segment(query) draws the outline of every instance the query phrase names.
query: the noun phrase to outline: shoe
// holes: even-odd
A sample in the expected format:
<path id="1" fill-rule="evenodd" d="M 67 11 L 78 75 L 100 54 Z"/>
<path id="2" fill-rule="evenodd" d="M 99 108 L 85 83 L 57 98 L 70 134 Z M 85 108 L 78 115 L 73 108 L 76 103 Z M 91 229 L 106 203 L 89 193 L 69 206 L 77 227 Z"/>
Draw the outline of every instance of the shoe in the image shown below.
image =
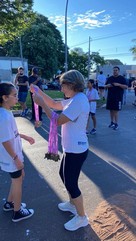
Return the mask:
<path id="1" fill-rule="evenodd" d="M 68 211 L 74 214 L 75 215 L 77 215 L 76 207 L 72 204 L 69 202 L 62 202 L 64 203 L 59 203 L 58 205 L 58 209 L 62 211 Z"/>
<path id="2" fill-rule="evenodd" d="M 111 124 L 110 123 L 109 128 L 113 128 L 115 125 L 114 121 L 113 123 L 112 121 Z"/>
<path id="3" fill-rule="evenodd" d="M 86 135 L 89 135 L 89 133 L 90 132 L 86 131 Z"/>
<path id="4" fill-rule="evenodd" d="M 24 115 L 26 116 L 28 114 L 29 110 L 27 107 L 24 111 Z"/>
<path id="5" fill-rule="evenodd" d="M 14 210 L 14 203 L 12 202 L 5 202 L 4 207 L 3 205 L 3 210 L 7 212 L 10 211 Z M 25 208 L 26 207 L 26 203 L 21 203 L 21 208 Z"/>
<path id="6" fill-rule="evenodd" d="M 88 225 L 89 224 L 89 220 L 87 216 L 82 216 L 84 217 L 77 215 L 76 216 L 71 219 L 71 220 L 64 224 L 65 229 L 70 231 L 74 231 L 82 227 L 84 227 Z"/>
<path id="7" fill-rule="evenodd" d="M 34 210 L 32 209 L 27 209 L 21 208 L 19 211 L 15 212 L 14 213 L 12 219 L 13 222 L 18 222 L 22 220 L 30 218 L 34 213 Z"/>
<path id="8" fill-rule="evenodd" d="M 97 129 L 93 128 L 90 133 L 91 134 L 93 135 L 96 134 L 96 130 Z"/>
<path id="9" fill-rule="evenodd" d="M 115 123 L 115 127 L 114 125 L 113 130 L 117 130 L 119 128 L 117 123 L 116 125 Z"/>

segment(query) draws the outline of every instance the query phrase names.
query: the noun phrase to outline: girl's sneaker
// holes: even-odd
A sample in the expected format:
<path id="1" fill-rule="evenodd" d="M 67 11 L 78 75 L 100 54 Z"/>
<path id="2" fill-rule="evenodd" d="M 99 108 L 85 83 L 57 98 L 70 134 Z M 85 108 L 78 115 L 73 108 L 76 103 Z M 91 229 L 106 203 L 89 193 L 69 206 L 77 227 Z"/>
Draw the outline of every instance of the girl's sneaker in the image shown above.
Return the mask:
<path id="1" fill-rule="evenodd" d="M 33 209 L 29 209 L 21 208 L 19 211 L 15 212 L 14 213 L 12 219 L 13 222 L 18 222 L 23 220 L 26 219 L 30 218 L 34 213 L 34 210 Z"/>
<path id="2" fill-rule="evenodd" d="M 7 200 L 3 206 L 3 210 L 7 212 L 10 211 L 14 210 L 14 203 L 12 202 L 7 202 Z M 25 208 L 26 207 L 26 203 L 21 203 L 21 208 Z"/>

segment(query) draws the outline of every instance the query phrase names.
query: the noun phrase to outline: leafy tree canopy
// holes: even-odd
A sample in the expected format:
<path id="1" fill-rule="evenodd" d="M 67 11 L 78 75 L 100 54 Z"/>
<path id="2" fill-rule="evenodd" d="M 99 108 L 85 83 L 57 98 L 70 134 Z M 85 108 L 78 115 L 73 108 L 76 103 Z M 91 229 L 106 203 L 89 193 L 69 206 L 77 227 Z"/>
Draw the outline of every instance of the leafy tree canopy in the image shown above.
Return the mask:
<path id="1" fill-rule="evenodd" d="M 30 25 L 34 18 L 34 14 L 32 10 L 33 2 L 33 0 L 21 0 L 23 1 L 17 0 L 3 0 L 1 1 L 0 2 L 0 44 L 4 45 L 3 44 L 10 40 L 13 40 L 16 36 L 20 36 L 23 31 Z"/>
<path id="2" fill-rule="evenodd" d="M 118 59 L 109 59 L 105 60 L 106 62 L 106 64 L 113 65 L 123 65 L 123 63 Z"/>
<path id="3" fill-rule="evenodd" d="M 136 39 L 132 40 L 134 43 L 134 45 L 130 50 L 132 53 L 135 61 L 136 59 Z"/>
<path id="4" fill-rule="evenodd" d="M 21 37 L 22 47 L 23 57 L 27 59 L 30 66 L 37 66 L 41 68 L 41 73 L 45 78 L 49 78 L 56 74 L 58 69 L 62 70 L 64 63 L 64 45 L 59 31 L 57 30 L 55 25 L 49 22 L 49 21 L 45 16 L 38 14 L 36 14 L 36 16 L 35 20 L 31 25 L 29 28 L 27 28 Z M 19 41 L 17 37 L 14 41 L 9 42 L 3 46 L 3 52 L 5 51 L 6 55 L 9 56 L 19 56 L 20 58 L 20 50 Z"/>

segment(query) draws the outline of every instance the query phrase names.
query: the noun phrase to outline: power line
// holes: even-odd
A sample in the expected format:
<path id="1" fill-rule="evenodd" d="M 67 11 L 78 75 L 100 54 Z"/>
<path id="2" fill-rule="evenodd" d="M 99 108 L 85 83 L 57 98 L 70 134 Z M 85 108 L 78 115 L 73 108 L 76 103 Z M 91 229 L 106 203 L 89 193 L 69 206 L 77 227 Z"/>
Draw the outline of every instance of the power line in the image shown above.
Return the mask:
<path id="1" fill-rule="evenodd" d="M 126 32 L 122 33 L 120 33 L 112 35 L 106 36 L 95 38 L 92 39 L 91 37 L 91 41 L 95 41 L 104 39 L 116 37 L 120 36 L 125 35 L 136 32 L 136 29 Z M 82 42 L 78 44 L 68 47 L 71 48 L 82 45 L 88 43 L 88 41 L 83 41 L 85 42 Z"/>

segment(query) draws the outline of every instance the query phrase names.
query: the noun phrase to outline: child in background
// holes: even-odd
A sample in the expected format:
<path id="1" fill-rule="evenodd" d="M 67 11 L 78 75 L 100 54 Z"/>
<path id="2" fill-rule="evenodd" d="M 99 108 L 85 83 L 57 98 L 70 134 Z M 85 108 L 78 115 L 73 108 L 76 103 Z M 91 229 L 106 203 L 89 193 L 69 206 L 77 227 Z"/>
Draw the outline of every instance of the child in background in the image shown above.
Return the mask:
<path id="1" fill-rule="evenodd" d="M 12 83 L 0 83 L 0 118 L 1 122 L 0 127 L 0 165 L 2 170 L 9 173 L 11 180 L 11 184 L 10 189 L 7 200 L 4 205 L 3 208 L 4 211 L 9 211 L 13 210 L 13 214 L 12 219 L 13 222 L 17 222 L 31 217 L 34 213 L 34 209 L 26 209 L 26 203 L 21 203 L 22 193 L 22 183 L 24 175 L 24 163 L 23 165 L 24 158 L 22 153 L 22 149 L 21 138 L 25 139 L 27 141 L 31 144 L 35 142 L 33 138 L 22 134 L 19 134 L 13 114 L 10 110 L 14 105 L 18 102 L 17 91 L 15 87 Z"/>
<path id="2" fill-rule="evenodd" d="M 98 91 L 93 87 L 94 83 L 94 80 L 93 79 L 89 79 L 87 85 L 86 95 L 89 101 L 90 106 L 90 110 L 87 124 L 86 131 L 87 136 L 89 133 L 90 120 L 90 118 L 92 118 L 93 124 L 93 128 L 90 133 L 90 134 L 94 135 L 96 132 L 96 119 L 95 115 L 96 111 L 97 100 L 99 100 L 100 99 L 98 93 Z"/>

